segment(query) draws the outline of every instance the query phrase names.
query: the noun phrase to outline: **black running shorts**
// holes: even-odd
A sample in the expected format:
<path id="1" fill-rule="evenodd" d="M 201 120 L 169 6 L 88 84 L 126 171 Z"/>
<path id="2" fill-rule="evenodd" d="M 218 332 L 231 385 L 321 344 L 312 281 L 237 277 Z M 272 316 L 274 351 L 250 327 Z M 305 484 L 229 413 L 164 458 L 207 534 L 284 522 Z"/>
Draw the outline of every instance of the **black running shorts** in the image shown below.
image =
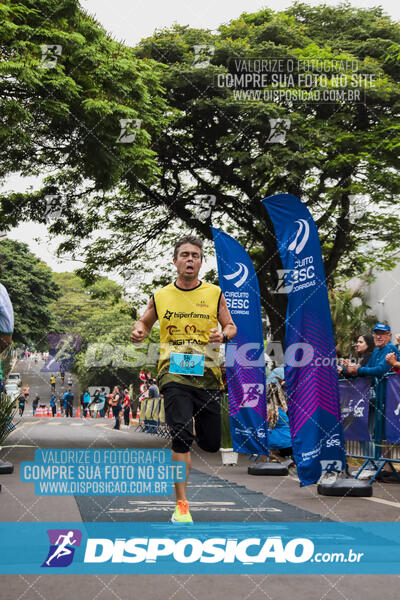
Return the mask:
<path id="1" fill-rule="evenodd" d="M 220 410 L 222 395 L 222 390 L 207 390 L 188 385 L 176 383 L 168 383 L 162 389 L 164 400 L 166 422 L 169 427 L 172 438 L 172 450 L 179 453 L 185 453 L 189 451 L 194 438 L 193 429 L 193 417 L 195 422 L 196 440 L 202 450 L 210 452 L 216 452 L 220 449 L 221 435 L 221 421 Z"/>

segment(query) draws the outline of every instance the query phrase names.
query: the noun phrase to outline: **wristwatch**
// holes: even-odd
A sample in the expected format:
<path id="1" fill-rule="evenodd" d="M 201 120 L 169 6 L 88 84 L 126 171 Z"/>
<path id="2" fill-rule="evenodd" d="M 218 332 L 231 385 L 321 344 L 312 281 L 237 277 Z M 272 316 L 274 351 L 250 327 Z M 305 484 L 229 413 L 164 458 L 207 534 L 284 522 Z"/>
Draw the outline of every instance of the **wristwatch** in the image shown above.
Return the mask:
<path id="1" fill-rule="evenodd" d="M 229 342 L 230 340 L 228 336 L 224 333 L 223 334 L 223 343 L 225 344 Z"/>

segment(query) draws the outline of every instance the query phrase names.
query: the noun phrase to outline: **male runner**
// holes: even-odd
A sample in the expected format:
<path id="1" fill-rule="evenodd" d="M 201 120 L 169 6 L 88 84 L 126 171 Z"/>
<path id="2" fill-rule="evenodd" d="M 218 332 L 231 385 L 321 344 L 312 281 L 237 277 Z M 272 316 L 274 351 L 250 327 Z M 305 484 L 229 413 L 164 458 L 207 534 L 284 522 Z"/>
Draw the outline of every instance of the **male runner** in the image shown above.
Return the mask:
<path id="1" fill-rule="evenodd" d="M 218 365 L 219 344 L 225 343 L 236 335 L 237 330 L 229 312 L 225 299 L 219 287 L 199 280 L 198 276 L 202 263 L 202 240 L 192 236 L 184 236 L 175 245 L 173 262 L 177 270 L 177 280 L 156 292 L 150 301 L 143 315 L 134 325 L 131 338 L 133 343 L 140 343 L 147 337 L 158 318 L 160 325 L 160 358 L 158 366 L 158 384 L 164 396 L 166 421 L 172 436 L 172 459 L 186 462 L 187 475 L 186 482 L 175 482 L 177 504 L 172 518 L 173 522 L 191 523 L 192 519 L 189 510 L 186 494 L 186 488 L 191 466 L 190 448 L 193 441 L 193 417 L 195 422 L 196 438 L 199 445 L 204 451 L 217 452 L 220 447 L 221 426 L 220 411 L 221 391 L 223 387 L 220 369 Z M 218 332 L 218 321 L 223 330 Z"/>

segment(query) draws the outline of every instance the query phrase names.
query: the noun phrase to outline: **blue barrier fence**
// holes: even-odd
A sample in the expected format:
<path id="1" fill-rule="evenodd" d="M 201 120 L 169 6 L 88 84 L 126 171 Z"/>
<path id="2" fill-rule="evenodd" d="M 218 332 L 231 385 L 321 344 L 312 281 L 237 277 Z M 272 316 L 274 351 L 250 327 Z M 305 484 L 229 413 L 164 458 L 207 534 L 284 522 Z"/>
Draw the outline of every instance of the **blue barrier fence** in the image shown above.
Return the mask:
<path id="1" fill-rule="evenodd" d="M 343 423 L 346 443 L 346 453 L 347 457 L 363 459 L 363 463 L 355 475 L 356 479 L 366 468 L 371 468 L 376 472 L 369 481 L 373 483 L 387 463 L 400 480 L 400 476 L 393 465 L 400 462 L 400 376 L 394 373 L 389 373 L 381 378 L 374 380 L 369 380 L 365 378 L 340 379 Z"/>

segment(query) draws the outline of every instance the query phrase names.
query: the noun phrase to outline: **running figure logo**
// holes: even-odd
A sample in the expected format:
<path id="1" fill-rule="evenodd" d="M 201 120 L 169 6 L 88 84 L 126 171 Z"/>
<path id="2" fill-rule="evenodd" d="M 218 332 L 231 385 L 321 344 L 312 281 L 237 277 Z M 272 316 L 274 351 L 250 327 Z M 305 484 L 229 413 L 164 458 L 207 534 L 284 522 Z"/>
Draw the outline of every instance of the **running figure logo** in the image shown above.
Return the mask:
<path id="1" fill-rule="evenodd" d="M 47 558 L 41 566 L 44 567 L 67 567 L 72 563 L 75 551 L 75 547 L 79 547 L 82 539 L 82 534 L 80 530 L 57 529 L 55 530 L 47 530 L 50 542 L 50 546 Z"/>
<path id="2" fill-rule="evenodd" d="M 243 392 L 243 399 L 240 405 L 240 408 L 246 407 L 247 408 L 252 408 L 256 407 L 263 396 L 264 388 L 264 384 L 253 383 L 255 384 L 242 384 Z"/>

